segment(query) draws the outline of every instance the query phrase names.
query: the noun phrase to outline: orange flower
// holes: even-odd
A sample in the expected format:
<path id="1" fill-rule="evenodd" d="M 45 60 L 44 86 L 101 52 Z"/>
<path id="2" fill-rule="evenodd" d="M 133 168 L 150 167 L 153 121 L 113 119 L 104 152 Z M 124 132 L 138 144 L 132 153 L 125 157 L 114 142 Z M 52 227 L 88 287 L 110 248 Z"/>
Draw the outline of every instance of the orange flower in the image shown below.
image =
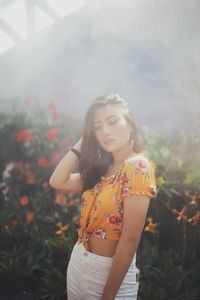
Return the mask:
<path id="1" fill-rule="evenodd" d="M 27 138 L 29 142 L 33 140 L 34 139 L 32 131 L 30 130 L 24 129 L 26 130 L 22 130 L 18 132 L 16 137 L 16 141 L 20 143 L 21 142 L 26 138 L 26 140 Z"/>
<path id="2" fill-rule="evenodd" d="M 34 213 L 27 213 L 26 216 L 26 223 L 29 223 L 33 221 L 34 219 Z"/>
<path id="3" fill-rule="evenodd" d="M 60 130 L 59 132 L 59 129 L 55 129 L 57 128 L 53 129 L 52 129 L 47 132 L 47 139 L 52 142 L 54 142 L 59 134 Z"/>
<path id="4" fill-rule="evenodd" d="M 43 182 L 42 185 L 43 188 L 45 188 L 49 186 L 50 185 L 46 182 Z"/>
<path id="5" fill-rule="evenodd" d="M 27 195 L 23 196 L 20 200 L 20 205 L 27 205 L 29 203 L 29 199 Z"/>
<path id="6" fill-rule="evenodd" d="M 11 233 L 8 225 L 4 225 L 2 228 L 2 230 L 6 232 L 10 235 L 11 235 Z"/>
<path id="7" fill-rule="evenodd" d="M 46 168 L 50 167 L 50 163 L 47 162 L 46 158 L 42 157 L 38 159 L 38 164 L 43 167 Z"/>
<path id="8" fill-rule="evenodd" d="M 194 225 L 198 224 L 198 222 L 200 219 L 200 211 L 197 211 L 196 216 L 195 214 L 192 218 L 188 219 L 188 222 L 192 223 L 192 225 Z"/>
<path id="9" fill-rule="evenodd" d="M 189 192 L 185 192 L 184 195 L 192 200 L 192 201 L 188 203 L 194 206 L 197 206 L 198 205 L 197 200 L 200 199 L 200 194 L 198 195 L 191 195 Z"/>
<path id="10" fill-rule="evenodd" d="M 56 194 L 55 203 L 59 204 L 63 204 L 65 200 L 65 198 L 64 194 L 60 193 L 58 193 Z"/>
<path id="11" fill-rule="evenodd" d="M 187 216 L 184 215 L 184 214 L 187 210 L 188 209 L 184 206 L 180 212 L 175 209 L 172 209 L 173 214 L 177 214 L 179 216 L 177 218 L 178 222 L 182 219 L 187 221 Z"/>
<path id="12" fill-rule="evenodd" d="M 60 118 L 61 114 L 56 110 L 52 110 L 51 112 L 52 116 L 52 121 L 54 121 L 54 122 L 58 120 Z"/>
<path id="13" fill-rule="evenodd" d="M 15 227 L 17 227 L 19 225 L 19 221 L 15 219 L 13 220 L 12 220 L 11 224 Z"/>
<path id="14" fill-rule="evenodd" d="M 29 184 L 33 184 L 37 181 L 36 180 L 32 172 L 27 170 L 25 173 L 26 177 L 26 183 Z"/>
<path id="15" fill-rule="evenodd" d="M 64 226 L 63 227 L 61 222 L 57 223 L 56 226 L 60 228 L 56 233 L 58 235 L 62 235 L 60 236 L 64 237 L 65 233 L 69 227 L 69 224 L 67 224 Z"/>
<path id="16" fill-rule="evenodd" d="M 154 218 L 150 217 L 146 219 L 149 221 L 147 222 L 149 222 L 147 226 L 145 227 L 144 231 L 154 233 L 158 232 L 155 228 L 157 225 L 157 223 L 153 223 L 153 219 Z"/>

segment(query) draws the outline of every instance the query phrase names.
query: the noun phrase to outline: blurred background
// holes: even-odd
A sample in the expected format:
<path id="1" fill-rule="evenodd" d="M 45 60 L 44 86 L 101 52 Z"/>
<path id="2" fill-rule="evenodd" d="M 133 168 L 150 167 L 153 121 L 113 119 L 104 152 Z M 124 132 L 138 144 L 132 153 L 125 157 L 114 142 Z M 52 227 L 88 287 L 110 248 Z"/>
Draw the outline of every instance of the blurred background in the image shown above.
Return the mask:
<path id="1" fill-rule="evenodd" d="M 200 0 L 194 0 L 56 0 L 0 0 L 0 202 L 0 300 L 67 300 L 66 285 L 66 271 L 73 246 L 77 240 L 77 231 L 80 224 L 81 192 L 73 193 L 54 189 L 49 186 L 49 179 L 57 164 L 80 137 L 84 117 L 89 104 L 98 96 L 111 92 L 116 92 L 126 99 L 137 122 L 141 134 L 147 143 L 146 153 L 156 166 L 157 192 L 151 201 L 137 254 L 137 266 L 141 272 L 138 300 L 200 300 L 200 134 Z"/>
<path id="2" fill-rule="evenodd" d="M 0 0 L 0 87 L 1 109 L 7 109 L 6 99 L 14 98 L 22 102 L 28 97 L 36 97 L 43 106 L 50 100 L 56 101 L 59 110 L 77 113 L 82 119 L 89 102 L 99 95 L 112 91 L 117 92 L 128 101 L 140 127 L 151 127 L 151 130 L 168 134 L 194 130 L 194 115 L 199 114 L 200 108 L 199 95 L 200 85 L 199 81 L 200 59 L 200 36 L 198 30 L 200 23 L 199 13 L 200 9 L 200 2 L 196 0 L 185 1 L 181 0 L 128 0 L 124 1 L 114 0 L 56 0 Z"/>

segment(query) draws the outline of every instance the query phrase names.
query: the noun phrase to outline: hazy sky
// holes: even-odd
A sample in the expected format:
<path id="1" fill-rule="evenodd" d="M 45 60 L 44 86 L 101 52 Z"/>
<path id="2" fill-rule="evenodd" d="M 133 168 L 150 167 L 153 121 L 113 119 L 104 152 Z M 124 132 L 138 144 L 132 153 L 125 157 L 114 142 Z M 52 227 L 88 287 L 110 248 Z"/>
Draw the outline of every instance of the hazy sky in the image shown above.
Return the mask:
<path id="1" fill-rule="evenodd" d="M 59 108 L 63 111 L 77 113 L 82 118 L 90 102 L 96 97 L 111 91 L 117 92 L 128 101 L 140 127 L 148 127 L 155 132 L 159 131 L 169 133 L 187 130 L 192 127 L 194 117 L 199 114 L 200 106 L 199 94 L 200 84 L 200 37 L 199 33 L 200 23 L 200 0 L 193 0 L 89 0 L 84 6 L 37 34 L 34 38 L 26 40 L 10 50 L 0 55 L 0 99 L 6 99 L 12 97 L 18 98 L 22 102 L 26 96 L 37 96 L 44 105 L 49 101 L 56 101 Z"/>

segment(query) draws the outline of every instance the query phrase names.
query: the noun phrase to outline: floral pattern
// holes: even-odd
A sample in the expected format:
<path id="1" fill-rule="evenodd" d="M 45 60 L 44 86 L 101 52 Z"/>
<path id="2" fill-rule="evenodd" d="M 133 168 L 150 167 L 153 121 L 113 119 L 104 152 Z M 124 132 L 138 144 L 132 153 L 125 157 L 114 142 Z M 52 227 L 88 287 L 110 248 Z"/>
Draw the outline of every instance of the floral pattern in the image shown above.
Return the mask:
<path id="1" fill-rule="evenodd" d="M 120 198 L 117 197 L 113 199 L 113 202 L 117 204 L 117 205 L 120 204 Z"/>
<path id="2" fill-rule="evenodd" d="M 137 176 L 138 174 L 145 175 L 147 177 L 149 177 L 148 173 L 149 169 L 148 163 L 146 159 L 142 158 L 139 156 L 135 158 L 134 158 L 131 160 L 130 161 L 131 165 L 132 163 L 134 167 L 134 172 Z"/>
<path id="3" fill-rule="evenodd" d="M 86 247 L 88 250 L 88 239 L 89 237 L 88 232 L 99 238 L 117 240 L 120 238 L 123 225 L 124 202 L 127 196 L 131 194 L 142 195 L 146 195 L 152 198 L 156 193 L 156 188 L 155 165 L 153 161 L 148 158 L 145 154 L 141 153 L 126 160 L 123 167 L 112 176 L 106 178 L 101 176 L 101 181 L 96 184 L 92 189 L 84 191 L 81 200 L 81 222 L 78 237 L 78 243 L 84 241 Z"/>
<path id="4" fill-rule="evenodd" d="M 87 202 L 85 198 L 85 197 L 82 196 L 81 201 L 81 205 L 82 209 L 86 204 L 87 206 Z"/>
<path id="5" fill-rule="evenodd" d="M 119 225 L 117 224 L 122 223 L 122 219 L 119 215 L 113 214 L 108 214 L 107 216 L 106 214 L 106 219 L 108 223 L 114 225 Z"/>
<path id="6" fill-rule="evenodd" d="M 129 195 L 130 193 L 131 187 L 129 187 L 123 186 L 121 189 L 122 198 L 123 197 L 125 197 Z"/>
<path id="7" fill-rule="evenodd" d="M 94 188 L 95 195 L 96 194 L 97 194 L 101 191 L 102 187 L 102 183 L 100 182 L 96 184 Z"/>
<path id="8" fill-rule="evenodd" d="M 100 229 L 98 228 L 93 231 L 94 236 L 101 238 L 106 239 L 107 235 L 105 232 L 105 229 Z"/>

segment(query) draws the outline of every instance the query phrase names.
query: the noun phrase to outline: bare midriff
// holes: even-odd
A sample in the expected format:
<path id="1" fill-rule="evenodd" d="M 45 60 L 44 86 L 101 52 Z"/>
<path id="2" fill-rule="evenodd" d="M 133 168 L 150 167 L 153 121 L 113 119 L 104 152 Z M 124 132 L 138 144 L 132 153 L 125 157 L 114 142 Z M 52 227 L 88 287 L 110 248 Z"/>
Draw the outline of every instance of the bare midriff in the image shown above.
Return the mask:
<path id="1" fill-rule="evenodd" d="M 103 256 L 112 257 L 113 257 L 114 254 L 119 240 L 111 240 L 99 238 L 94 236 L 95 235 L 89 234 L 89 238 L 88 242 L 89 250 L 90 251 L 95 254 Z"/>

